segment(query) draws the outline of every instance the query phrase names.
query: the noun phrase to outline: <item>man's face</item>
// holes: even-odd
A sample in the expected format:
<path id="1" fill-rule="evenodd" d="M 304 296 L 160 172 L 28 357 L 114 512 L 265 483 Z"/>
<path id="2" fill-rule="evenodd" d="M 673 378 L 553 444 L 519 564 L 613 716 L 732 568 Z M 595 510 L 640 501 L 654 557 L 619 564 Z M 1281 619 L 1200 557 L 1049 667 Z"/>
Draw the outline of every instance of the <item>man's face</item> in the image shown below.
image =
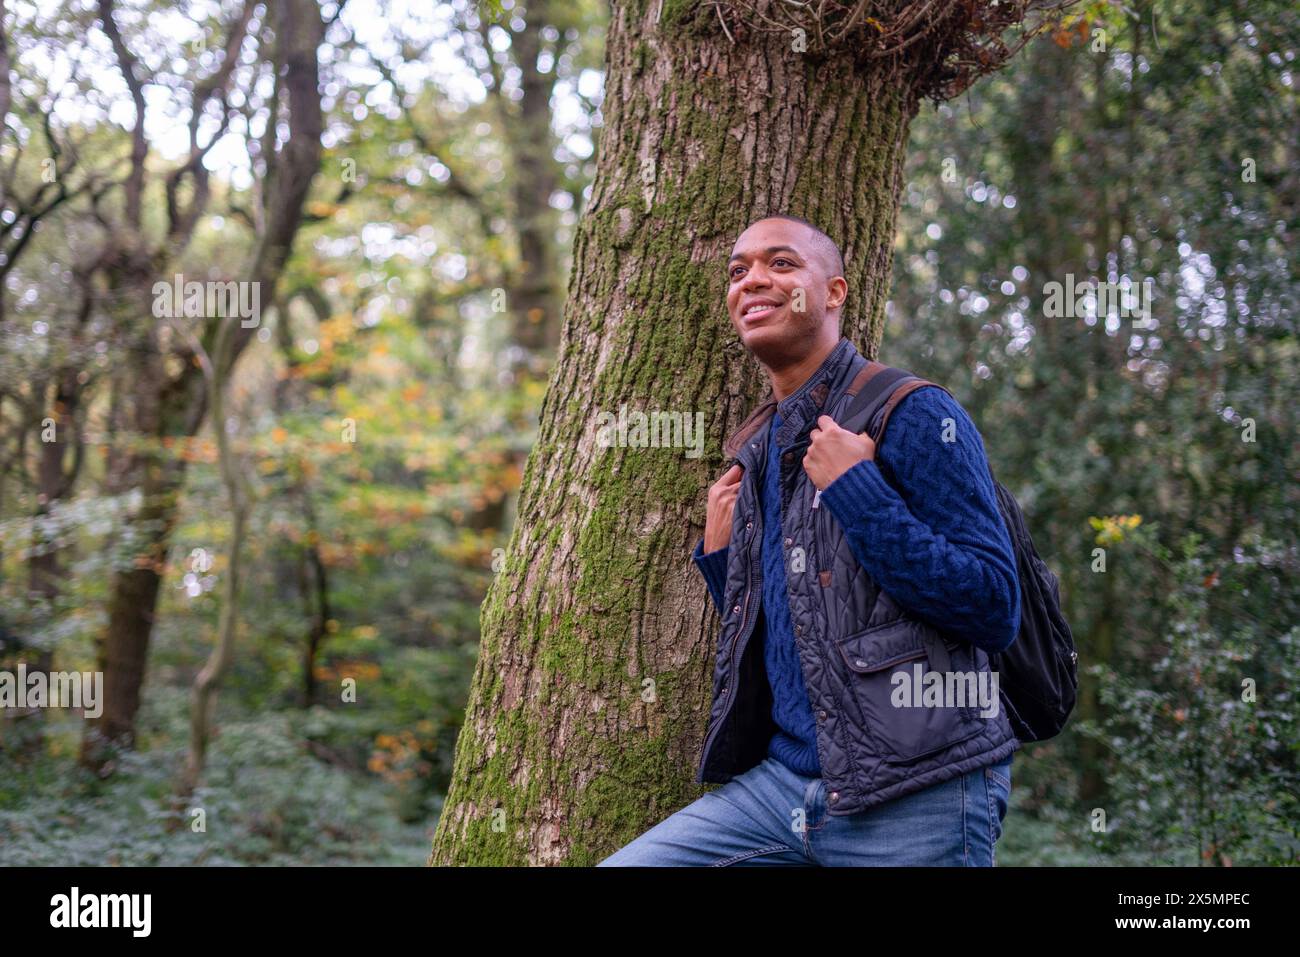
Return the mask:
<path id="1" fill-rule="evenodd" d="M 800 358 L 822 341 L 824 325 L 829 322 L 838 329 L 838 313 L 828 316 L 828 310 L 837 310 L 844 300 L 846 282 L 836 275 L 835 264 L 816 246 L 814 233 L 805 224 L 779 219 L 767 219 L 755 223 L 739 236 L 728 264 L 727 311 L 742 343 L 763 364 L 778 367 Z"/>

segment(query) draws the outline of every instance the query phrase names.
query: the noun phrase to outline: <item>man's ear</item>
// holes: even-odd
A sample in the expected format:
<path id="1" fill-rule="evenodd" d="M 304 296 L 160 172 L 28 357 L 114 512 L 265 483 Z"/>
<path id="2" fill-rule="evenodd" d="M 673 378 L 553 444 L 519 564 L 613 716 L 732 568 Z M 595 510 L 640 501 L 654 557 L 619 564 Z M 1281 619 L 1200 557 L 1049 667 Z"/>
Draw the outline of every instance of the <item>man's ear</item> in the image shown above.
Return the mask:
<path id="1" fill-rule="evenodd" d="M 841 276 L 837 276 L 828 280 L 826 305 L 827 311 L 841 307 L 846 302 L 848 288 L 847 281 Z"/>

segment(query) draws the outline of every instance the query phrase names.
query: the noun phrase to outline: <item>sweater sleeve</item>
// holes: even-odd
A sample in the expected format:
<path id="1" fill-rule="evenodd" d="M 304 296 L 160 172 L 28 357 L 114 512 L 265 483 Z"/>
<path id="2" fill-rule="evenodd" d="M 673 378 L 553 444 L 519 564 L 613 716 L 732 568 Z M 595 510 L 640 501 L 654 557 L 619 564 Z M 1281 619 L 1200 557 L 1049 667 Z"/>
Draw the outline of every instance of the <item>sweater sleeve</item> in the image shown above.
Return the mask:
<path id="1" fill-rule="evenodd" d="M 821 500 L 840 524 L 856 560 L 898 604 L 948 635 L 968 641 L 990 653 L 1001 651 L 1014 641 L 1020 622 L 1020 589 L 1010 538 L 998 508 L 981 437 L 965 410 L 941 388 L 922 388 L 904 397 L 896 408 L 875 459 L 857 463 L 824 489 Z"/>
<path id="2" fill-rule="evenodd" d="M 698 542 L 692 558 L 703 576 L 710 594 L 720 616 L 723 614 L 722 606 L 729 546 L 725 546 L 707 554 L 703 553 L 703 538 Z"/>

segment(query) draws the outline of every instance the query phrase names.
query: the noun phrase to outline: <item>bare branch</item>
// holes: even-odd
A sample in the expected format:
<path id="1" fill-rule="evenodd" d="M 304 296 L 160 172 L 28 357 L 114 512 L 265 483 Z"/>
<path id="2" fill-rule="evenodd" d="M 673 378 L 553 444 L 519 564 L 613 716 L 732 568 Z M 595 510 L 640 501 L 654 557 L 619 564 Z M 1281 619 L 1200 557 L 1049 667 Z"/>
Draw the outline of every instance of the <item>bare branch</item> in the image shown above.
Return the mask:
<path id="1" fill-rule="evenodd" d="M 147 148 L 144 129 L 146 107 L 142 82 L 136 74 L 136 59 L 127 46 L 113 18 L 113 0 L 99 0 L 100 20 L 115 52 L 121 73 L 130 90 L 136 113 L 132 134 L 131 173 L 127 181 L 126 200 L 126 214 L 129 224 L 137 231 L 141 225 L 141 205 L 144 183 Z"/>

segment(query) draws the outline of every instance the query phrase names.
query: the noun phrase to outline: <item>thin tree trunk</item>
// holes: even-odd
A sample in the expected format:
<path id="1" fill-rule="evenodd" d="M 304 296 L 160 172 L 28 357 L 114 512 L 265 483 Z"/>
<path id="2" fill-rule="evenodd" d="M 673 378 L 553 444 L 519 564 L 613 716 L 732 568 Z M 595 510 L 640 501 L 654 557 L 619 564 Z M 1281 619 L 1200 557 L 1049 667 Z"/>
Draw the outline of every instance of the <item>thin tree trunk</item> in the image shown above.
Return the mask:
<path id="1" fill-rule="evenodd" d="M 307 524 L 307 541 L 301 553 L 301 567 L 300 584 L 305 610 L 309 613 L 311 622 L 304 651 L 302 707 L 309 708 L 315 703 L 317 694 L 316 663 L 321 646 L 327 633 L 331 612 L 327 571 L 319 547 L 319 525 L 305 478 L 297 490 L 302 500 L 304 516 Z M 311 570 L 311 585 L 309 586 L 306 570 L 309 565 Z"/>
<path id="2" fill-rule="evenodd" d="M 242 572 L 242 551 L 250 502 L 249 490 L 227 433 L 224 395 L 225 379 L 218 370 L 230 367 L 229 354 L 232 347 L 232 325 L 228 323 L 219 328 L 214 355 L 211 362 L 196 343 L 196 352 L 201 358 L 207 380 L 212 424 L 218 450 L 220 470 L 232 518 L 228 563 L 223 589 L 217 641 L 207 661 L 196 677 L 192 689 L 190 745 L 186 765 L 178 793 L 185 798 L 191 795 L 198 786 L 206 760 L 207 750 L 212 731 L 217 691 L 233 659 L 238 622 L 239 589 Z"/>
<path id="3" fill-rule="evenodd" d="M 303 651 L 303 669 L 300 704 L 305 709 L 315 704 L 317 684 L 315 672 L 317 656 L 328 632 L 328 624 L 332 616 L 327 571 L 320 549 L 320 525 L 312 500 L 311 485 L 305 473 L 294 466 L 295 479 L 289 494 L 299 502 L 305 525 L 304 544 L 296 550 L 296 582 L 302 606 L 304 620 L 308 622 Z M 293 337 L 287 311 L 290 300 L 300 297 L 307 302 L 321 324 L 331 317 L 330 303 L 316 286 L 307 285 L 291 292 L 275 307 L 280 318 L 276 331 L 288 375 L 277 381 L 274 392 L 273 408 L 277 421 L 302 402 L 303 382 L 292 373 L 302 365 L 293 348 Z M 417 323 L 427 323 L 430 318 L 430 294 L 426 292 L 414 304 Z"/>
<path id="4" fill-rule="evenodd" d="M 503 276 L 510 327 L 505 363 L 517 388 L 543 381 L 551 367 L 560 336 L 563 304 L 561 251 L 557 247 L 558 217 L 549 200 L 560 187 L 564 167 L 555 157 L 556 142 L 551 127 L 551 100 L 560 72 L 553 68 L 545 74 L 537 66 L 547 29 L 558 29 L 552 0 L 533 0 L 522 13 L 523 27 L 510 33 L 510 57 L 519 74 L 517 101 L 505 94 L 502 70 L 494 64 L 491 92 L 512 169 L 511 186 L 512 219 L 517 238 L 516 261 Z M 466 517 L 465 526 L 477 531 L 506 531 L 511 515 L 514 495 L 507 494 L 486 503 Z M 530 410 L 522 410 L 511 416 L 510 429 L 525 433 L 534 426 Z M 509 469 L 521 474 L 526 460 L 526 449 L 512 448 L 507 451 Z M 480 8 L 478 27 L 484 50 L 492 50 L 486 16 Z"/>
<path id="5" fill-rule="evenodd" d="M 549 199 L 559 186 L 561 167 L 554 157 L 550 102 L 557 74 L 553 68 L 548 75 L 538 70 L 538 57 L 542 47 L 542 32 L 551 21 L 550 0 L 534 0 L 525 12 L 525 27 L 511 36 L 512 54 L 521 75 L 517 117 L 504 116 L 503 128 L 513 161 L 512 195 L 519 246 L 518 270 L 510 277 L 509 304 L 514 319 L 513 344 L 522 351 L 515 364 L 517 373 L 541 378 L 547 370 L 559 337 L 563 302 L 560 290 L 561 272 L 555 234 L 558 219 Z M 499 87 L 493 90 L 503 111 L 510 109 Z"/>

